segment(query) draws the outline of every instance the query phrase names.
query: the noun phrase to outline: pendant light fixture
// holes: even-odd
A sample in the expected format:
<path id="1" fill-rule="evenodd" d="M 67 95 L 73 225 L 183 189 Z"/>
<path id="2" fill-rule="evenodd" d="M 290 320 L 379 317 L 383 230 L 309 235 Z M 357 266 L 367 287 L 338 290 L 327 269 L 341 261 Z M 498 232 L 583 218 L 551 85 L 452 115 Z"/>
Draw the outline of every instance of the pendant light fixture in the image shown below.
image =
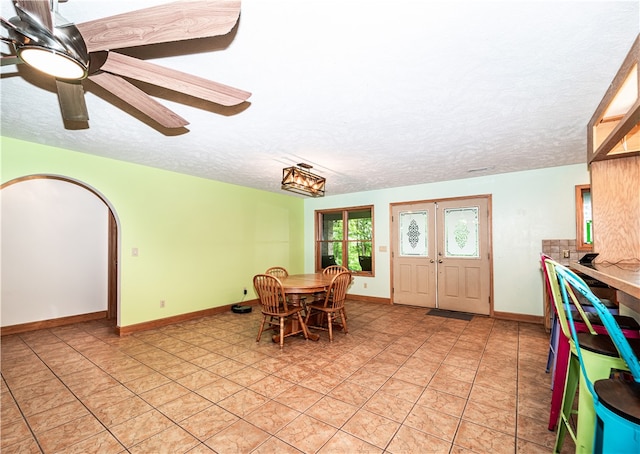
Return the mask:
<path id="1" fill-rule="evenodd" d="M 283 169 L 283 176 L 281 184 L 281 189 L 304 195 L 314 197 L 322 197 L 325 193 L 325 178 L 310 172 L 313 167 L 305 163 L 299 163 L 295 166 L 288 167 Z"/>

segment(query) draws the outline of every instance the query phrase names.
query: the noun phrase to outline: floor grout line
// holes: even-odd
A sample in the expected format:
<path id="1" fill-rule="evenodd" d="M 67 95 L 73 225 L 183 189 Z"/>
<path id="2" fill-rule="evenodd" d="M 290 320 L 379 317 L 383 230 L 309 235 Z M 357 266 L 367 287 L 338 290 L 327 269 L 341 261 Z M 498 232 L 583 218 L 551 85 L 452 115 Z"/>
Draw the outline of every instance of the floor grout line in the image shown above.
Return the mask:
<path id="1" fill-rule="evenodd" d="M 417 313 L 425 310 L 405 307 L 374 305 L 369 303 L 349 302 L 354 308 L 349 315 L 349 334 L 345 335 L 339 332 L 334 333 L 334 342 L 329 344 L 328 339 L 321 335 L 321 339 L 318 343 L 289 338 L 285 339 L 285 349 L 281 352 L 264 339 L 259 343 L 254 342 L 259 318 L 258 314 L 243 318 L 239 318 L 223 314 L 134 334 L 126 338 L 119 338 L 109 333 L 109 328 L 104 323 L 86 322 L 71 326 L 20 335 L 12 335 L 2 339 L 3 365 L 2 363 L 3 393 L 7 391 L 20 410 L 20 401 L 16 402 L 16 397 L 11 388 L 18 388 L 21 376 L 13 377 L 11 367 L 17 359 L 12 359 L 12 348 L 16 350 L 13 356 L 18 356 L 21 349 L 20 344 L 29 349 L 38 360 L 43 362 L 51 372 L 69 391 L 116 442 L 124 446 L 117 438 L 111 428 L 116 427 L 104 423 L 86 400 L 79 397 L 74 390 L 64 382 L 86 369 L 75 372 L 65 373 L 61 376 L 46 363 L 59 360 L 51 349 L 46 348 L 47 344 L 40 344 L 55 336 L 65 347 L 69 347 L 91 366 L 99 371 L 115 381 L 115 385 L 127 390 L 151 407 L 151 411 L 156 411 L 165 416 L 173 427 L 179 427 L 186 431 L 197 442 L 200 449 L 223 442 L 215 434 L 204 438 L 184 427 L 185 421 L 192 417 L 177 413 L 181 419 L 176 420 L 158 408 L 174 400 L 163 402 L 160 406 L 147 399 L 153 395 L 148 393 L 147 398 L 140 395 L 158 388 L 157 386 L 141 392 L 136 392 L 132 386 L 139 378 L 126 381 L 126 374 L 110 361 L 109 356 L 128 358 L 137 363 L 136 367 L 142 366 L 149 367 L 153 373 L 158 374 L 174 386 L 179 386 L 188 381 L 188 377 L 195 373 L 211 372 L 220 377 L 202 386 L 197 386 L 199 377 L 188 386 L 186 396 L 194 395 L 193 399 L 197 400 L 201 398 L 210 404 L 207 408 L 216 407 L 225 412 L 230 411 L 219 403 L 243 391 L 255 392 L 251 387 L 256 382 L 239 374 L 235 378 L 249 384 L 236 383 L 241 387 L 233 393 L 215 401 L 197 392 L 221 380 L 231 380 L 227 378 L 243 370 L 249 372 L 254 369 L 262 374 L 266 372 L 254 366 L 268 359 L 276 362 L 280 369 L 267 373 L 261 380 L 268 377 L 276 377 L 281 379 L 283 374 L 301 364 L 306 365 L 288 378 L 294 379 L 285 381 L 292 383 L 292 387 L 305 385 L 307 377 L 325 372 L 325 366 L 321 366 L 320 370 L 314 370 L 313 362 L 308 360 L 309 355 L 320 358 L 328 357 L 330 362 L 322 361 L 317 362 L 331 367 L 327 370 L 333 370 L 341 373 L 339 382 L 328 390 L 320 393 L 320 397 L 297 416 L 292 421 L 304 415 L 315 419 L 309 411 L 327 397 L 336 398 L 337 394 L 331 394 L 341 385 L 345 386 L 359 382 L 348 380 L 352 377 L 362 379 L 358 374 L 364 374 L 384 365 L 385 380 L 374 389 L 364 385 L 363 392 L 367 393 L 360 404 L 355 406 L 355 411 L 346 418 L 336 429 L 334 436 L 321 442 L 315 449 L 330 449 L 337 436 L 342 432 L 370 444 L 373 440 L 365 434 L 354 434 L 344 430 L 359 412 L 365 411 L 389 421 L 397 425 L 383 447 L 379 448 L 381 452 L 392 452 L 398 444 L 407 440 L 400 440 L 403 430 L 417 431 L 423 437 L 438 437 L 438 435 L 425 432 L 408 425 L 409 416 L 416 410 L 423 407 L 420 403 L 427 390 L 435 391 L 438 396 L 448 393 L 440 389 L 442 377 L 447 377 L 455 367 L 453 360 L 464 360 L 466 354 L 475 364 L 475 369 L 457 366 L 473 372 L 472 382 L 460 381 L 467 384 L 468 388 L 457 422 L 450 441 L 443 438 L 437 438 L 449 446 L 449 452 L 464 446 L 455 444 L 459 437 L 465 436 L 462 430 L 466 412 L 469 407 L 474 386 L 484 386 L 478 383 L 479 373 L 484 364 L 489 365 L 497 363 L 495 358 L 500 352 L 493 351 L 505 338 L 515 340 L 516 381 L 515 386 L 515 416 L 514 453 L 520 443 L 524 443 L 524 439 L 519 438 L 518 425 L 521 386 L 520 382 L 523 378 L 520 371 L 521 350 L 524 346 L 520 340 L 525 336 L 535 339 L 537 348 L 541 350 L 540 345 L 548 345 L 548 338 L 542 327 L 535 329 L 528 325 L 525 331 L 523 323 L 502 321 L 476 316 L 470 322 L 436 317 L 441 320 L 434 321 L 435 317 L 422 314 L 418 318 Z M 402 410 L 399 416 L 381 415 L 375 411 L 371 412 L 374 407 L 366 405 L 375 402 L 374 397 L 384 398 L 392 385 L 403 382 L 420 387 L 418 394 L 413 397 L 390 394 L 399 399 L 407 399 L 409 411 Z M 432 375 L 419 385 L 401 379 L 411 378 L 411 375 L 396 375 L 406 367 L 413 367 L 417 364 L 428 365 L 424 370 Z M 356 351 L 360 355 L 366 355 L 365 361 L 354 368 L 340 363 L 340 357 L 355 360 L 350 351 Z M 258 449 L 271 439 L 275 438 L 297 449 L 296 445 L 289 441 L 280 439 L 277 434 L 286 428 L 291 421 L 252 447 Z M 245 421 L 252 427 L 258 428 L 245 419 L 257 408 L 247 412 L 242 411 L 234 416 L 240 419 L 221 429 L 227 435 L 234 433 L 228 429 L 240 421 Z M 21 411 L 21 416 L 29 428 L 32 441 L 38 446 L 39 451 L 44 451 L 38 440 L 43 434 L 36 432 L 29 424 L 29 417 Z M 198 359 L 209 354 L 222 355 L 219 361 L 205 367 L 196 363 Z M 140 449 L 153 441 L 152 437 L 158 433 L 148 433 L 130 447 L 125 447 L 127 451 L 134 447 Z M 165 364 L 175 363 L 184 366 L 195 371 L 183 376 L 176 372 L 173 366 L 165 367 L 160 361 L 161 357 L 165 359 Z M 252 356 L 246 358 L 237 371 L 226 373 L 222 367 L 233 364 L 243 354 Z M 432 370 L 433 361 L 425 361 L 425 352 L 421 349 L 429 349 L 438 357 L 437 366 Z M 469 350 L 470 342 L 475 336 L 482 336 L 482 348 L 477 350 Z M 534 378 L 544 383 L 548 375 L 544 371 L 545 357 L 540 359 L 540 374 Z M 267 396 L 263 405 L 276 400 L 285 390 L 274 396 Z M 408 354 L 401 353 L 403 342 L 411 347 Z M 449 393 L 449 398 L 463 399 L 457 395 L 458 391 L 452 390 L 453 394 Z M 411 345 L 411 340 L 421 339 L 419 346 Z M 410 328 L 404 328 L 405 323 L 418 330 L 413 333 Z M 191 354 L 185 352 L 193 349 L 203 349 Z M 311 374 L 299 374 L 303 370 L 308 371 L 310 366 Z M 446 345 L 438 344 L 438 338 L 443 339 Z M 549 437 L 541 442 L 549 445 Z M 208 344 L 214 349 L 202 348 Z M 541 421 L 541 426 L 546 426 L 546 421 Z M 3 450 L 6 448 L 3 434 Z M 28 443 L 28 437 L 20 442 Z M 491 431 L 489 424 L 484 429 Z M 87 435 L 89 440 L 96 435 Z M 405 319 L 413 317 L 410 323 Z M 75 445 L 80 446 L 80 442 L 76 440 Z M 210 369 L 222 372 L 217 374 Z M 233 401 L 227 401 L 227 407 Z M 55 426 L 47 430 L 56 430 Z M 63 366 L 56 365 L 56 370 Z M 393 393 L 400 393 L 396 388 Z M 550 398 L 550 393 L 544 398 Z M 486 388 L 494 392 L 493 388 Z M 194 413 L 200 414 L 203 410 Z M 127 421 L 132 422 L 133 417 Z M 203 354 L 191 357 L 199 353 Z M 121 422 L 115 425 L 125 424 Z"/>

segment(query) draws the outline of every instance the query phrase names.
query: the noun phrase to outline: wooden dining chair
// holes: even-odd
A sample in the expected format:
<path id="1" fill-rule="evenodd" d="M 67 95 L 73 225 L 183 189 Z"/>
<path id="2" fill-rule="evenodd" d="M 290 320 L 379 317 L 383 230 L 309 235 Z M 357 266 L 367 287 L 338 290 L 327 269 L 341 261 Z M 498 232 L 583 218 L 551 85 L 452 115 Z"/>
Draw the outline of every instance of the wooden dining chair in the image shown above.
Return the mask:
<path id="1" fill-rule="evenodd" d="M 260 302 L 263 317 L 257 337 L 256 342 L 259 342 L 264 329 L 265 324 L 279 327 L 279 340 L 281 350 L 284 344 L 284 338 L 296 334 L 303 332 L 305 339 L 308 339 L 308 331 L 304 320 L 301 314 L 303 308 L 300 306 L 288 306 L 281 282 L 276 276 L 265 274 L 254 275 L 253 283 Z M 285 333 L 285 321 L 289 320 L 293 323 L 287 326 L 292 329 Z M 294 318 L 299 324 L 297 328 L 294 328 Z"/>
<path id="2" fill-rule="evenodd" d="M 323 269 L 323 274 L 330 275 L 336 275 L 342 272 L 347 272 L 351 273 L 349 269 L 343 266 L 339 265 L 332 265 Z"/>
<path id="3" fill-rule="evenodd" d="M 288 271 L 283 267 L 277 266 L 276 266 L 268 268 L 265 272 L 265 274 L 271 275 L 277 277 L 278 279 L 282 279 L 288 277 L 289 275 Z M 303 305 L 304 307 L 304 298 L 301 298 Z"/>
<path id="4" fill-rule="evenodd" d="M 341 265 L 334 264 L 324 268 L 322 272 L 325 275 L 336 275 L 343 272 L 347 272 L 352 273 L 348 268 Z M 323 301 L 326 297 L 327 292 L 321 292 L 315 295 L 315 301 Z M 344 314 L 346 319 L 346 311 L 343 309 Z"/>
<path id="5" fill-rule="evenodd" d="M 268 268 L 265 272 L 265 274 L 271 275 L 276 277 L 280 279 L 288 277 L 289 274 L 287 270 L 283 267 L 277 266 L 276 266 Z"/>
<path id="6" fill-rule="evenodd" d="M 309 322 L 313 315 L 317 315 L 317 324 L 311 327 L 328 331 L 330 341 L 333 341 L 333 322 L 340 317 L 344 333 L 347 334 L 348 332 L 344 307 L 347 289 L 351 282 L 352 277 L 350 271 L 344 271 L 334 276 L 332 280 L 325 297 L 324 301 L 309 304 L 305 322 Z M 327 327 L 324 326 L 324 319 L 327 323 Z"/>

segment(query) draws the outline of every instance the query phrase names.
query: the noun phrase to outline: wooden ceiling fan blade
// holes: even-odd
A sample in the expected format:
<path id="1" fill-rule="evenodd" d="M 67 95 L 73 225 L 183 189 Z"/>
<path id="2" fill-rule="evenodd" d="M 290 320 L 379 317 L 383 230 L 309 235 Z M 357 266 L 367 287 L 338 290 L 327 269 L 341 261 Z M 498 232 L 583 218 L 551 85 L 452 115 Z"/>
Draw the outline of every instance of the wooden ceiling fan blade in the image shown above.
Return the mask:
<path id="1" fill-rule="evenodd" d="M 189 124 L 186 120 L 153 99 L 144 92 L 122 78 L 116 75 L 103 72 L 89 76 L 90 80 L 132 106 L 166 128 L 178 128 L 183 127 Z"/>
<path id="2" fill-rule="evenodd" d="M 49 0 L 18 0 L 16 10 L 20 19 L 28 21 L 29 20 L 23 16 L 23 11 L 27 13 L 31 18 L 36 20 L 50 31 L 53 31 L 54 24 Z"/>
<path id="3" fill-rule="evenodd" d="M 161 87 L 226 106 L 232 106 L 242 103 L 250 97 L 251 93 L 206 79 L 157 65 L 135 58 L 116 53 L 110 52 L 101 70 Z"/>
<path id="4" fill-rule="evenodd" d="M 92 21 L 76 24 L 85 42 L 89 52 L 115 49 L 191 39 L 209 37 L 227 34 L 235 25 L 238 19 L 240 11 L 240 0 L 227 1 L 219 0 L 186 0 L 133 11 Z"/>
<path id="5" fill-rule="evenodd" d="M 56 83 L 59 102 L 62 114 L 64 120 L 78 122 L 87 122 L 89 118 L 84 96 L 84 91 L 81 82 L 77 81 L 68 81 L 56 79 Z"/>

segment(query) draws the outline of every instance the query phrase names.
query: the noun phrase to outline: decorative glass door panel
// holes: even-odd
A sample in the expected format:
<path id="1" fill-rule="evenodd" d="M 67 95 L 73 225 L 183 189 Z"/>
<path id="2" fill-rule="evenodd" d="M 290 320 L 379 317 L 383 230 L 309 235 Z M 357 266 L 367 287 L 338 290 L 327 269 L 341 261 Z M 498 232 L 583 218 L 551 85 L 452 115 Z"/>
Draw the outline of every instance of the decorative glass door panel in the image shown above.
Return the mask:
<path id="1" fill-rule="evenodd" d="M 400 236 L 400 256 L 419 256 L 426 257 L 428 254 L 428 211 L 421 211 L 415 212 L 411 211 L 399 212 L 400 224 L 399 232 Z"/>
<path id="2" fill-rule="evenodd" d="M 478 219 L 478 207 L 466 207 L 462 208 L 444 209 L 445 250 L 444 256 L 457 258 L 466 257 L 477 258 L 479 254 Z"/>

